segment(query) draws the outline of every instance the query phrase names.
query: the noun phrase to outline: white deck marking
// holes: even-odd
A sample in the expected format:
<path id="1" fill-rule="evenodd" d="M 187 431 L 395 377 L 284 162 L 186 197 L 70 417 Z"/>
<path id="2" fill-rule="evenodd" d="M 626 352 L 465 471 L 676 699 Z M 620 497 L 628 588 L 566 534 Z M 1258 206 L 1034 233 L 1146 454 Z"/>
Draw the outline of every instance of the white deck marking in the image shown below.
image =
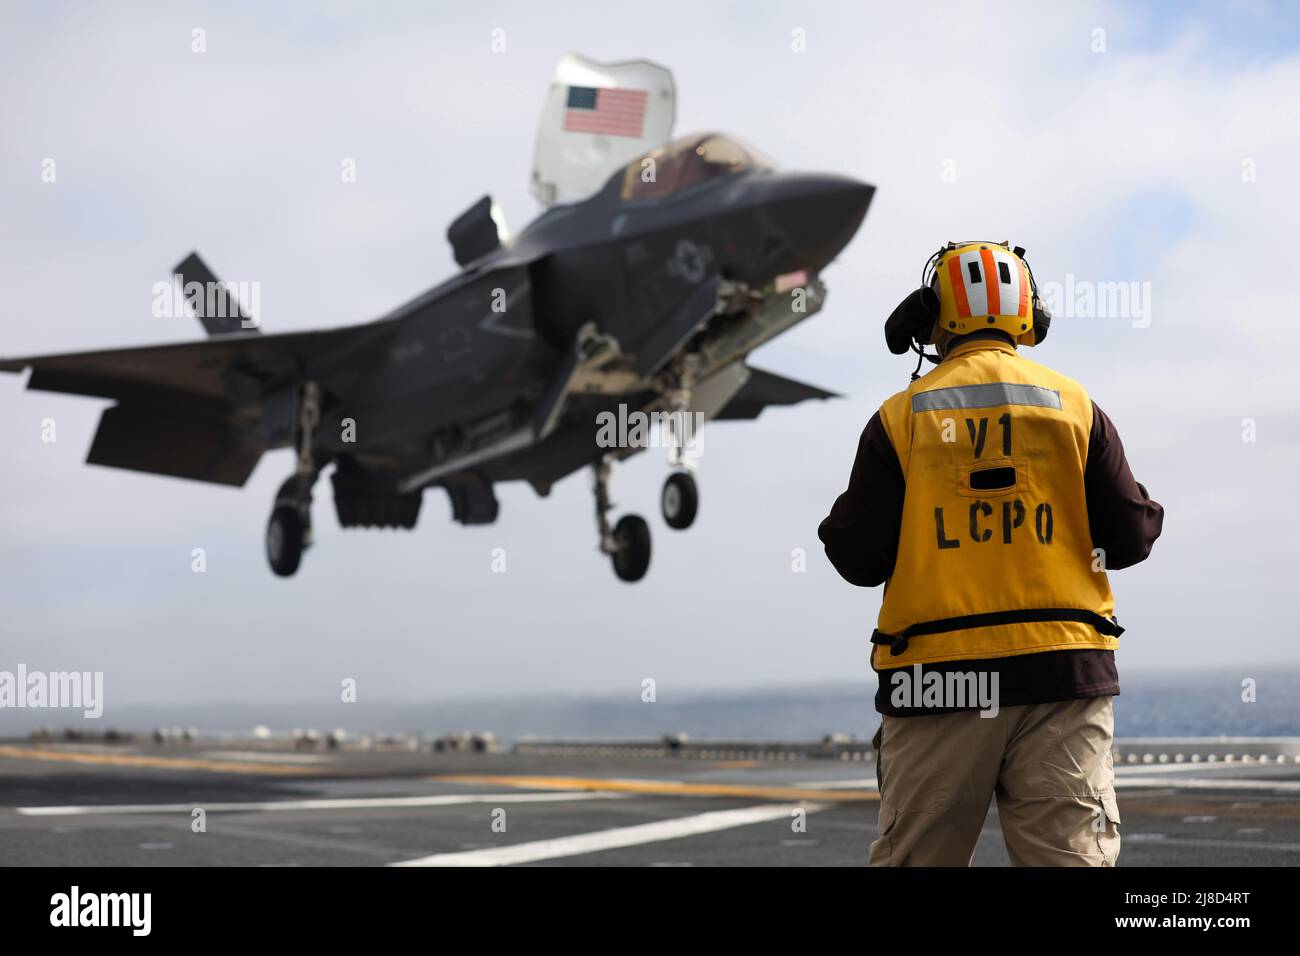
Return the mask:
<path id="1" fill-rule="evenodd" d="M 824 809 L 826 804 L 809 803 L 805 804 L 764 804 L 738 809 L 709 812 L 667 820 L 503 847 L 437 854 L 392 864 L 405 867 L 444 866 L 467 866 L 484 867 L 501 866 L 581 855 L 607 850 L 686 837 L 779 819 L 788 819 L 797 808 L 809 813 Z"/>
<path id="2" fill-rule="evenodd" d="M 210 750 L 201 752 L 199 756 L 207 759 L 285 764 L 318 765 L 336 763 L 335 757 L 324 755 L 302 754 L 260 751 L 236 750 Z"/>
<path id="3" fill-rule="evenodd" d="M 1276 789 L 1281 791 L 1300 790 L 1300 781 L 1284 781 L 1271 782 L 1264 778 L 1232 778 L 1213 780 L 1199 776 L 1204 771 L 1237 770 L 1252 770 L 1262 767 L 1259 763 L 1198 763 L 1139 765 L 1115 765 L 1115 786 L 1120 787 L 1179 787 L 1178 779 L 1190 781 L 1186 786 L 1196 789 L 1229 789 L 1240 785 L 1244 789 Z M 795 788 L 845 789 L 878 790 L 875 778 L 809 781 L 786 785 Z M 1152 775 L 1173 774 L 1177 773 L 1198 775 L 1174 779 L 1152 778 Z"/>
<path id="4" fill-rule="evenodd" d="M 864 778 L 860 779 L 830 779 L 790 784 L 788 786 L 799 789 L 859 789 L 873 792 L 878 790 L 877 780 L 873 778 Z"/>
<path id="5" fill-rule="evenodd" d="M 562 802 L 567 801 L 617 798 L 622 795 L 603 792 L 573 791 L 568 792 L 468 794 L 448 794 L 400 797 L 317 799 L 253 802 L 206 802 L 199 800 L 187 803 L 130 805 L 22 807 L 15 808 L 18 814 L 28 816 L 108 815 L 162 813 L 189 813 L 197 807 L 209 812 L 246 812 L 430 807 L 474 803 Z"/>
<path id="6" fill-rule="evenodd" d="M 1191 838 L 1171 837 L 1164 834 L 1142 834 L 1124 833 L 1123 840 L 1150 846 L 1172 846 L 1207 847 L 1244 849 L 1290 853 L 1300 853 L 1300 844 L 1292 843 L 1228 840 L 1219 840 L 1203 838 Z"/>
<path id="7" fill-rule="evenodd" d="M 1286 766 L 1285 764 L 1265 763 L 1258 761 L 1249 762 L 1235 761 L 1233 762 L 1199 762 L 1137 764 L 1116 764 L 1114 768 L 1117 776 L 1126 774 L 1138 776 L 1154 773 L 1196 772 L 1226 770 L 1250 771 L 1273 766 Z"/>
<path id="8" fill-rule="evenodd" d="M 1252 790 L 1282 792 L 1300 792 L 1300 781 L 1292 780 L 1280 780 L 1272 781 L 1260 779 L 1230 778 L 1211 779 L 1199 778 L 1164 777 L 1154 776 L 1150 777 L 1120 776 L 1115 777 L 1115 785 L 1118 789 L 1137 788 L 1212 790 Z"/>

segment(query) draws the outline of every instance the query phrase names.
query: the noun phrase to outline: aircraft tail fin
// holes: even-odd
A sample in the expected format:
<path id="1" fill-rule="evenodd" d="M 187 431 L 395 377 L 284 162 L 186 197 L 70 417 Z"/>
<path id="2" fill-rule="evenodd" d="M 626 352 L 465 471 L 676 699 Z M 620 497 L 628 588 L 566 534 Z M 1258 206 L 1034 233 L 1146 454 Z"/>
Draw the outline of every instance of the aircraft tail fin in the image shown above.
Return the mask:
<path id="1" fill-rule="evenodd" d="M 668 69 L 645 60 L 603 64 L 571 53 L 563 56 L 557 64 L 543 111 L 535 148 L 530 190 L 543 206 L 578 201 L 595 193 L 615 171 L 637 157 L 669 141 L 675 118 L 675 85 Z"/>
<path id="2" fill-rule="evenodd" d="M 196 252 L 192 253 L 175 267 L 173 271 L 180 285 L 186 302 L 192 308 L 209 336 L 215 336 L 243 332 L 256 332 L 260 331 L 249 313 L 240 305 L 232 289 L 226 283 L 220 282 Z"/>

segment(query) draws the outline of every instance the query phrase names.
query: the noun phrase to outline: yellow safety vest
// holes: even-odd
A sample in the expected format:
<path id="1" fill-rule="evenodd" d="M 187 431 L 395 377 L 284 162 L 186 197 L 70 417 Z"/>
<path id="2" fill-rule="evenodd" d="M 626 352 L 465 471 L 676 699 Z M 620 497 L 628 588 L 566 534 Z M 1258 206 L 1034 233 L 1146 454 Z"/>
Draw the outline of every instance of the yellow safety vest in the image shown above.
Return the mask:
<path id="1" fill-rule="evenodd" d="M 881 406 L 881 419 L 896 452 L 906 483 L 898 556 L 885 592 L 873 641 L 873 666 L 879 670 L 932 662 L 1005 657 L 1060 649 L 1116 649 L 1121 628 L 1113 621 L 1113 597 L 1104 568 L 1104 555 L 1093 553 L 1083 477 L 1092 422 L 1092 403 L 1081 384 L 1019 355 L 1012 346 L 994 339 L 955 343 L 941 364 Z"/>

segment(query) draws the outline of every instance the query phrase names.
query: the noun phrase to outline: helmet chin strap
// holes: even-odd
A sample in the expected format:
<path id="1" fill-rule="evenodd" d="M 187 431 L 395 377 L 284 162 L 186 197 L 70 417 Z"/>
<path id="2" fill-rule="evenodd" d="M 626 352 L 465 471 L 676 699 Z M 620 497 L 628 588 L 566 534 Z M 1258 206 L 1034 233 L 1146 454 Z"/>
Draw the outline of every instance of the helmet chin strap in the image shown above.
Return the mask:
<path id="1" fill-rule="evenodd" d="M 933 364 L 939 364 L 942 358 L 939 354 L 930 354 L 924 351 L 924 344 L 918 344 L 914 338 L 911 344 L 912 350 L 918 354 L 918 361 L 915 369 L 911 374 L 911 381 L 916 381 L 920 376 L 920 370 L 924 360 L 928 360 Z"/>

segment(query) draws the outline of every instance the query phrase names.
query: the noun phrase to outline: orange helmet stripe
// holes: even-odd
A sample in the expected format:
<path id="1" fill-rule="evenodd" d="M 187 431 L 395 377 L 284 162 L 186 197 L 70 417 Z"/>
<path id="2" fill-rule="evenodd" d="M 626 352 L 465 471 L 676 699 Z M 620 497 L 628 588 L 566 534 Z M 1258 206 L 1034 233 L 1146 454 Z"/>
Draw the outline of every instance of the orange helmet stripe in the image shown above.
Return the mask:
<path id="1" fill-rule="evenodd" d="M 986 290 L 988 315 L 998 315 L 1002 314 L 1000 299 L 1000 278 L 992 252 L 986 248 L 979 250 L 983 267 Z"/>
<path id="2" fill-rule="evenodd" d="M 954 254 L 948 258 L 948 266 L 951 288 L 959 318 L 971 318 L 971 313 L 961 269 L 960 255 Z"/>
<path id="3" fill-rule="evenodd" d="M 1030 286 L 1028 272 L 1026 267 L 1023 261 L 1019 261 L 1018 266 L 1020 277 L 1020 283 L 1019 306 L 1017 316 L 1024 318 L 1029 318 L 1029 296 Z"/>

